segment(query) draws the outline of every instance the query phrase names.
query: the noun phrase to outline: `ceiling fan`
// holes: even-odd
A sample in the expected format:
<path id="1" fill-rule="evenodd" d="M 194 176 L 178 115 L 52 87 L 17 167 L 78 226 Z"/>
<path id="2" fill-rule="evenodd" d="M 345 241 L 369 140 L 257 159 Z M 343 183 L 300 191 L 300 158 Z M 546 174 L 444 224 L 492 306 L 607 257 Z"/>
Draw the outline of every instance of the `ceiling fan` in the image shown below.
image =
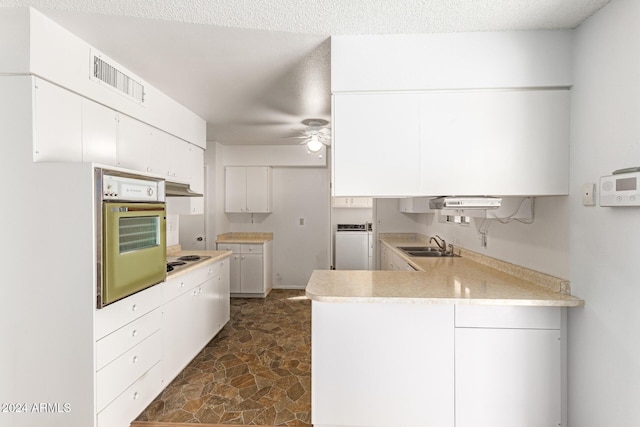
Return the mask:
<path id="1" fill-rule="evenodd" d="M 304 139 L 300 144 L 306 144 L 309 151 L 314 153 L 320 151 L 324 145 L 330 145 L 331 137 L 331 130 L 327 126 L 329 122 L 323 119 L 304 119 L 301 123 L 307 127 L 304 129 L 296 129 L 295 131 L 301 134 L 297 136 L 289 137 L 287 138 Z"/>

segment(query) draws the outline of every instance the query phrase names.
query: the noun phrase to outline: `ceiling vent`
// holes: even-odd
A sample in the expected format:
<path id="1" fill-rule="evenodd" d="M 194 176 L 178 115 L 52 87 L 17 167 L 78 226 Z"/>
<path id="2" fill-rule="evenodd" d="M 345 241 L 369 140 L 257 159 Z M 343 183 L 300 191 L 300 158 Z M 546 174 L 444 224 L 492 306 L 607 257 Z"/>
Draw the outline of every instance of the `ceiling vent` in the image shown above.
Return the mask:
<path id="1" fill-rule="evenodd" d="M 123 67 L 103 55 L 93 51 L 91 55 L 92 60 L 91 69 L 92 69 L 91 78 L 93 80 L 106 85 L 128 98 L 140 104 L 144 104 L 144 86 L 142 80 L 138 78 Z"/>

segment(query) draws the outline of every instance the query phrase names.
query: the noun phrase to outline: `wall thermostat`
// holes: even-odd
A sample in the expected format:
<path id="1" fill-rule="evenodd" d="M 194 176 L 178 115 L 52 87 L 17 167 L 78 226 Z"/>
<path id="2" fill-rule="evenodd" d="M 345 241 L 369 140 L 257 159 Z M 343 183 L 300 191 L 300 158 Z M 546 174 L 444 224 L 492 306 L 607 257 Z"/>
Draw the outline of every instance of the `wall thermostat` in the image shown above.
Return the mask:
<path id="1" fill-rule="evenodd" d="M 631 173 L 621 173 L 609 176 L 600 177 L 600 206 L 640 206 L 640 193 L 639 188 L 640 172 L 635 172 Z"/>

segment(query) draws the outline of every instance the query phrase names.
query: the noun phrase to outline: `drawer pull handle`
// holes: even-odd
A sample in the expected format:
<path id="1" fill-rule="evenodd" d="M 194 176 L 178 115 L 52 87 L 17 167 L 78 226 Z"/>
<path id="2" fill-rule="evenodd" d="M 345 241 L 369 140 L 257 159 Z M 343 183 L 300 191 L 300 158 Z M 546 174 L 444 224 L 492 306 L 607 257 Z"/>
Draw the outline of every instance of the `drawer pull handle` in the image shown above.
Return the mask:
<path id="1" fill-rule="evenodd" d="M 132 364 L 133 362 L 134 364 L 138 362 L 138 356 L 134 356 L 132 360 Z"/>
<path id="2" fill-rule="evenodd" d="M 136 337 L 138 334 L 137 330 L 133 330 L 132 333 L 132 337 Z"/>
<path id="3" fill-rule="evenodd" d="M 137 311 L 138 308 L 136 304 L 133 304 L 132 308 L 131 308 L 133 312 Z"/>
<path id="4" fill-rule="evenodd" d="M 139 393 L 138 392 L 134 392 L 133 396 L 133 400 L 137 400 L 139 396 Z"/>
<path id="5" fill-rule="evenodd" d="M 183 288 L 184 286 L 184 282 L 180 282 L 180 286 L 178 287 Z"/>

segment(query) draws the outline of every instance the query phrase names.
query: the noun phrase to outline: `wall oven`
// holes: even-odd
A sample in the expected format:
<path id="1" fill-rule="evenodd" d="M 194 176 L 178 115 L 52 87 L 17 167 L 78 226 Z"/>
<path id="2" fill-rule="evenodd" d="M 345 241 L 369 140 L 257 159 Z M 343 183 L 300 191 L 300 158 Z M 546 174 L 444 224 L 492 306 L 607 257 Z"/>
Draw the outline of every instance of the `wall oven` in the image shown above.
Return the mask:
<path id="1" fill-rule="evenodd" d="M 97 309 L 166 280 L 166 230 L 165 183 L 163 179 L 143 176 L 111 170 L 95 168 L 95 178 L 97 197 L 96 215 L 97 251 Z"/>

